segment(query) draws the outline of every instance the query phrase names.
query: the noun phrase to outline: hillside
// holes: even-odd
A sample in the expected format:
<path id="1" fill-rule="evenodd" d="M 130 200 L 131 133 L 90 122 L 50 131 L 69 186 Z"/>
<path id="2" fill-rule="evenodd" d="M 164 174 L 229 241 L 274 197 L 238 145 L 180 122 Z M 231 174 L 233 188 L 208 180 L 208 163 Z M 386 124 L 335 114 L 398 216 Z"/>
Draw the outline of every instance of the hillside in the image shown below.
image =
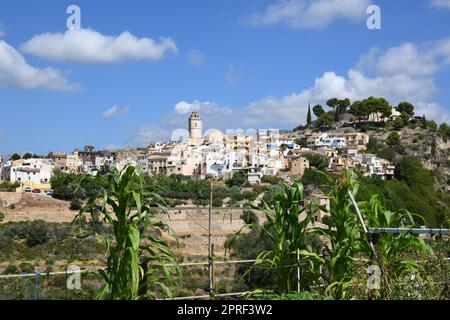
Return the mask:
<path id="1" fill-rule="evenodd" d="M 346 121 L 335 122 L 324 127 L 316 121 L 306 127 L 300 127 L 295 130 L 298 136 L 310 135 L 314 132 L 364 132 L 370 136 L 366 149 L 360 152 L 373 154 L 382 159 L 388 160 L 396 165 L 394 180 L 384 181 L 376 177 L 361 177 L 362 186 L 358 195 L 359 200 L 369 200 L 371 196 L 376 195 L 392 210 L 406 209 L 422 216 L 428 226 L 449 227 L 450 215 L 450 140 L 449 128 L 447 124 L 438 125 L 433 121 L 426 121 L 420 117 L 414 119 L 410 118 L 399 125 L 398 121 L 374 122 L 358 122 L 348 123 L 348 116 Z M 307 180 L 311 181 L 310 173 Z"/>

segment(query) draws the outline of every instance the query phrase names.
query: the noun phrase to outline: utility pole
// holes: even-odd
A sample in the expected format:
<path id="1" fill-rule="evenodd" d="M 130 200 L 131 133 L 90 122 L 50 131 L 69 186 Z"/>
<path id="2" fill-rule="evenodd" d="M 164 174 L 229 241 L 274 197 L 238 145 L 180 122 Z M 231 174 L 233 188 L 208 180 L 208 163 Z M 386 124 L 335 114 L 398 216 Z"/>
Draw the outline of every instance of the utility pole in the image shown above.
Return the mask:
<path id="1" fill-rule="evenodd" d="M 210 297 L 212 297 L 214 293 L 214 287 L 213 262 L 212 249 L 213 251 L 212 242 L 212 213 L 213 191 L 213 182 L 211 176 L 210 179 L 210 197 L 209 208 L 208 229 L 208 255 L 209 277 L 209 291 Z"/>

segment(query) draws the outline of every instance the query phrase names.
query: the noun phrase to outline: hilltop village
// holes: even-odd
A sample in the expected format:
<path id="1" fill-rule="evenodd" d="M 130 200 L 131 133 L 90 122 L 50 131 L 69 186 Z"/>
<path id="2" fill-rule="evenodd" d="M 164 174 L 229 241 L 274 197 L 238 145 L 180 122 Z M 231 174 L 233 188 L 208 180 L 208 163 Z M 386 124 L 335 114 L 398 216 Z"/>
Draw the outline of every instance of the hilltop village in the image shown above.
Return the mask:
<path id="1" fill-rule="evenodd" d="M 351 128 L 343 128 L 321 132 L 307 130 L 285 133 L 274 129 L 260 130 L 253 134 L 238 133 L 231 135 L 216 131 L 203 135 L 203 123 L 200 112 L 193 112 L 188 119 L 189 137 L 183 141 L 156 142 L 142 148 L 131 148 L 109 151 L 98 151 L 92 146 L 86 146 L 69 154 L 61 152 L 52 152 L 45 158 L 29 156 L 0 162 L 0 180 L 18 183 L 23 189 L 32 190 L 36 189 L 49 190 L 52 173 L 56 170 L 69 173 L 96 175 L 102 172 L 105 167 L 115 167 L 120 170 L 129 164 L 141 166 L 147 175 L 162 174 L 170 175 L 177 174 L 204 179 L 208 177 L 225 180 L 231 178 L 235 172 L 244 171 L 250 184 L 260 183 L 263 176 L 280 176 L 288 180 L 301 177 L 306 169 L 313 166 L 308 159 L 315 154 L 329 159 L 328 171 L 337 172 L 346 168 L 357 167 L 367 176 L 375 175 L 385 179 L 393 178 L 395 166 L 389 161 L 364 152 L 369 141 L 369 135 Z"/>

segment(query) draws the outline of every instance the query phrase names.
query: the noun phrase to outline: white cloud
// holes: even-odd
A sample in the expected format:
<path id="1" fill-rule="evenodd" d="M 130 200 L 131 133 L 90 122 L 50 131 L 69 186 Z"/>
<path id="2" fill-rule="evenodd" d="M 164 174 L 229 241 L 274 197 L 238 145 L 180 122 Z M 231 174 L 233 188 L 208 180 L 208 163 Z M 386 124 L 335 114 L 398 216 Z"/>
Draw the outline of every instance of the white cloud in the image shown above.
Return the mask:
<path id="1" fill-rule="evenodd" d="M 144 145 L 152 142 L 168 140 L 171 134 L 170 130 L 166 129 L 159 125 L 154 123 L 150 123 L 142 126 L 137 133 L 134 138 L 135 142 L 141 145 Z"/>
<path id="2" fill-rule="evenodd" d="M 367 17 L 366 10 L 370 4 L 370 0 L 280 0 L 270 5 L 262 12 L 256 12 L 242 19 L 244 23 L 254 26 L 262 26 L 285 25 L 291 28 L 299 29 L 308 28 L 323 28 L 340 19 L 354 21 L 359 21 Z"/>
<path id="3" fill-rule="evenodd" d="M 450 0 L 429 0 L 430 4 L 434 7 L 441 8 L 445 8 L 450 9 Z"/>
<path id="4" fill-rule="evenodd" d="M 0 44 L 0 87 L 11 87 L 28 90 L 31 89 L 44 89 L 60 91 L 73 91 L 81 88 L 78 84 L 71 83 L 67 80 L 64 77 L 60 71 L 51 68 L 39 69 L 28 64 L 23 56 L 14 48 L 1 39 Z"/>
<path id="5" fill-rule="evenodd" d="M 417 108 L 417 114 L 426 114 L 427 118 L 439 121 L 450 121 L 450 110 L 432 101 L 433 95 L 438 89 L 435 83 L 435 77 L 450 61 L 450 40 L 444 40 L 425 47 L 419 45 L 408 43 L 385 50 L 373 49 L 366 55 L 364 55 L 356 66 L 348 70 L 347 75 L 339 75 L 334 72 L 326 72 L 315 80 L 314 85 L 310 88 L 281 97 L 268 97 L 254 101 L 243 107 L 225 107 L 213 102 L 203 102 L 195 101 L 191 103 L 183 101 L 176 105 L 173 112 L 167 117 L 167 124 L 186 127 L 187 114 L 192 111 L 200 111 L 206 127 L 223 129 L 228 128 L 268 128 L 272 127 L 285 128 L 290 128 L 305 122 L 308 104 L 313 105 L 319 103 L 325 105 L 326 100 L 333 97 L 342 98 L 349 97 L 352 101 L 373 96 L 385 97 L 394 105 L 401 101 L 407 100 L 415 104 Z"/>
<path id="6" fill-rule="evenodd" d="M 230 64 L 228 67 L 227 71 L 225 73 L 224 77 L 227 82 L 231 84 L 235 83 L 240 80 L 238 79 L 240 78 L 239 73 L 236 68 L 234 64 Z"/>
<path id="7" fill-rule="evenodd" d="M 122 115 L 126 115 L 132 109 L 128 106 L 121 108 L 120 106 L 116 105 L 115 105 L 110 108 L 106 110 L 102 113 L 102 116 L 105 118 L 110 118 L 114 116 Z"/>
<path id="8" fill-rule="evenodd" d="M 187 58 L 189 63 L 196 66 L 201 66 L 205 64 L 206 58 L 202 51 L 196 50 L 191 50 L 188 54 Z"/>
<path id="9" fill-rule="evenodd" d="M 173 128 L 185 128 L 189 114 L 194 111 L 197 111 L 201 113 L 202 120 L 206 123 L 211 126 L 215 124 L 222 127 L 233 124 L 235 120 L 235 112 L 232 108 L 220 105 L 216 103 L 207 101 L 202 102 L 197 100 L 192 102 L 181 101 L 175 105 L 173 111 L 167 115 L 164 121 L 165 124 Z"/>
<path id="10" fill-rule="evenodd" d="M 415 114 L 419 116 L 424 115 L 425 115 L 427 119 L 433 119 L 437 121 L 439 123 L 450 123 L 450 111 L 442 106 L 434 102 L 420 102 L 415 104 Z"/>
<path id="11" fill-rule="evenodd" d="M 158 60 L 163 58 L 167 53 L 171 52 L 175 53 L 178 51 L 175 42 L 169 38 L 161 38 L 159 42 L 149 38 L 138 38 L 128 32 L 124 32 L 117 37 L 111 36 L 106 36 L 96 31 L 89 29 L 82 29 L 80 30 L 69 30 L 64 33 L 47 33 L 36 36 L 22 45 L 22 50 L 27 53 L 43 58 L 59 62 L 94 63 L 113 63 L 131 59 L 132 60 Z"/>

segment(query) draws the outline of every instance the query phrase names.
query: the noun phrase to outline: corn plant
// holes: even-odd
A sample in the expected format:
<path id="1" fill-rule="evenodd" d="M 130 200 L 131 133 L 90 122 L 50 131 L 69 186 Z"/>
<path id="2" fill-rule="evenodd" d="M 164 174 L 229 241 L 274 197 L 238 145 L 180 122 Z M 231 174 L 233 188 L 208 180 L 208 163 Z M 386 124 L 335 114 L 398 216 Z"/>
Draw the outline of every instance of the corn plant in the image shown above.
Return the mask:
<path id="1" fill-rule="evenodd" d="M 379 293 L 379 297 L 386 296 L 390 291 L 390 282 L 395 281 L 400 281 L 406 275 L 419 275 L 419 265 L 415 260 L 419 253 L 431 253 L 431 247 L 426 244 L 418 235 L 402 233 L 403 234 L 382 234 L 377 237 L 376 242 L 376 249 L 383 271 L 383 285 L 384 289 Z M 417 220 L 423 220 L 423 217 L 411 213 L 406 210 L 401 210 L 394 212 L 384 208 L 377 194 L 373 195 L 369 201 L 358 203 L 367 224 L 371 227 L 380 228 L 408 228 L 417 227 Z M 366 253 L 369 254 L 371 249 L 367 246 L 365 246 Z"/>
<path id="2" fill-rule="evenodd" d="M 316 229 L 318 233 L 326 237 L 329 243 L 324 249 L 325 262 L 323 276 L 326 287 L 326 294 L 331 295 L 336 299 L 344 299 L 348 298 L 348 289 L 352 286 L 356 272 L 353 263 L 356 255 L 362 251 L 364 240 L 361 236 L 360 227 L 352 207 L 352 203 L 348 193 L 349 189 L 355 196 L 358 191 L 359 186 L 355 179 L 355 174 L 351 171 L 345 171 L 340 179 L 333 183 L 332 179 L 328 179 L 331 187 L 330 200 L 331 209 L 329 223 L 333 227 L 325 229 L 320 228 Z"/>
<path id="3" fill-rule="evenodd" d="M 100 215 L 104 222 L 113 227 L 113 237 L 102 235 L 106 247 L 107 261 L 106 269 L 97 271 L 105 282 L 98 294 L 96 299 L 129 300 L 148 298 L 147 290 L 148 286 L 156 286 L 170 296 L 171 292 L 167 284 L 173 281 L 173 269 L 169 269 L 165 264 L 174 264 L 176 272 L 181 272 L 179 267 L 170 250 L 169 244 L 157 234 L 168 229 L 166 223 L 154 214 L 152 207 L 156 205 L 165 210 L 164 203 L 158 195 L 145 191 L 143 175 L 140 170 L 132 166 L 128 166 L 120 173 L 114 170 L 107 175 L 108 189 L 101 195 L 95 195 L 89 198 L 87 203 L 78 216 L 79 218 L 88 213 L 92 215 Z"/>
<path id="4" fill-rule="evenodd" d="M 290 293 L 297 288 L 297 278 L 296 274 L 298 265 L 298 256 L 301 257 L 302 264 L 307 266 L 302 278 L 302 289 L 309 289 L 308 276 L 318 276 L 318 270 L 317 266 L 321 259 L 307 244 L 307 238 L 308 228 L 313 222 L 313 217 L 314 213 L 317 208 L 313 203 L 306 203 L 304 195 L 303 185 L 299 182 L 295 182 L 291 187 L 285 185 L 283 192 L 278 193 L 274 196 L 273 203 L 269 204 L 263 200 L 263 207 L 255 208 L 264 212 L 267 220 L 262 229 L 272 241 L 273 245 L 273 250 L 265 251 L 261 252 L 257 258 L 254 267 L 268 266 L 276 271 L 278 281 L 279 293 L 286 294 Z"/>

